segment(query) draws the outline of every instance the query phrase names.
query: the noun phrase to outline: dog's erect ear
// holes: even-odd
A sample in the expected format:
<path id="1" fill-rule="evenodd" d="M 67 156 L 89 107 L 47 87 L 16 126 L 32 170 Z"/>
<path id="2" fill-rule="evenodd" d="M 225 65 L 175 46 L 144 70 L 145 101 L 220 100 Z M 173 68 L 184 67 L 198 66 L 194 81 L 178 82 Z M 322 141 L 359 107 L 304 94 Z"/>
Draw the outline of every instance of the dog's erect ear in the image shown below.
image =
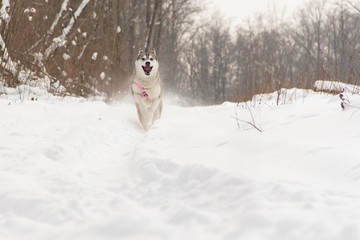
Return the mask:
<path id="1" fill-rule="evenodd" d="M 142 57 L 140 56 L 144 55 L 144 50 L 140 48 L 139 51 L 137 58 Z"/>
<path id="2" fill-rule="evenodd" d="M 155 48 L 153 48 L 150 53 L 156 56 L 156 53 Z"/>

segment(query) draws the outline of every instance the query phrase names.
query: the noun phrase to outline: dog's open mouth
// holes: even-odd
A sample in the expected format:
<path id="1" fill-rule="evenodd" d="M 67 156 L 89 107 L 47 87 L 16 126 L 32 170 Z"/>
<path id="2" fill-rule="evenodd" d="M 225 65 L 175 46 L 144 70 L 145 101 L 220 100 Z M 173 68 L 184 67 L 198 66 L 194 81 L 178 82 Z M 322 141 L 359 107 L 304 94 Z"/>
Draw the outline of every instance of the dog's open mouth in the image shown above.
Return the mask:
<path id="1" fill-rule="evenodd" d="M 142 66 L 143 69 L 146 75 L 150 75 L 151 69 L 152 71 L 152 66 L 146 65 L 147 66 Z"/>

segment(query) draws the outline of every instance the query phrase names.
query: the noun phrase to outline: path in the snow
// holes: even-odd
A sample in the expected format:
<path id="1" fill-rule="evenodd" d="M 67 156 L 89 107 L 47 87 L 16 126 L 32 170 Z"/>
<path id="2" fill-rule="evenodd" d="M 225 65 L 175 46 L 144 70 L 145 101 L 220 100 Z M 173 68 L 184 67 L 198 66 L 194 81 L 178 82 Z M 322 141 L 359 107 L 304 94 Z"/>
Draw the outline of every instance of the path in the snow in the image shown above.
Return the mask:
<path id="1" fill-rule="evenodd" d="M 266 131 L 260 133 L 244 124 L 239 131 L 233 117 L 235 104 L 226 103 L 220 106 L 188 108 L 166 105 L 163 116 L 150 131 L 144 132 L 139 125 L 133 105 L 126 103 L 111 105 L 99 102 L 62 100 L 15 103 L 8 104 L 7 99 L 0 99 L 0 239 L 162 239 L 298 239 L 351 240 L 360 238 L 360 192 L 355 187 L 360 176 L 359 165 L 359 154 L 352 149 L 359 144 L 359 114 L 337 112 L 334 98 L 314 95 L 309 102 L 263 109 L 254 115 Z M 346 124 L 331 129 L 346 143 L 339 143 L 326 133 L 329 127 L 346 120 Z M 248 117 L 248 110 L 239 109 L 240 117 Z"/>

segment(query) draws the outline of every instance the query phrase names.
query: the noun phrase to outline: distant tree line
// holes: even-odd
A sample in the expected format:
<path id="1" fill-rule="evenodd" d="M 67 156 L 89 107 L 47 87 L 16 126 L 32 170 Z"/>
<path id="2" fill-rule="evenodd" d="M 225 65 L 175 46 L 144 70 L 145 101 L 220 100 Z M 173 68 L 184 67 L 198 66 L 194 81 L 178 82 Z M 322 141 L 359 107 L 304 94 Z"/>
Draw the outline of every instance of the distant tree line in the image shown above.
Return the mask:
<path id="1" fill-rule="evenodd" d="M 360 69 L 360 12 L 354 9 L 353 2 L 341 0 L 334 1 L 316 0 L 309 2 L 295 13 L 293 19 L 285 18 L 275 9 L 267 14 L 258 16 L 248 22 L 247 26 L 240 26 L 234 29 L 215 16 L 207 27 L 203 28 L 196 36 L 183 54 L 184 71 L 180 79 L 186 86 L 179 89 L 184 89 L 185 93 L 203 103 L 220 103 L 227 100 L 236 101 L 248 100 L 255 94 L 278 91 L 284 88 L 299 88 L 312 89 L 315 81 L 319 79 L 326 79 L 359 85 Z"/>
<path id="2" fill-rule="evenodd" d="M 169 92 L 174 92 L 189 97 L 199 104 L 209 104 L 220 103 L 227 100 L 238 101 L 249 99 L 255 94 L 267 92 L 279 91 L 283 88 L 312 88 L 314 81 L 318 79 L 334 80 L 358 85 L 360 69 L 360 14 L 356 9 L 356 3 L 343 0 L 332 1 L 320 0 L 310 1 L 290 19 L 275 10 L 265 15 L 256 16 L 246 24 L 233 26 L 220 16 L 215 14 L 208 19 L 200 16 L 205 8 L 201 0 L 65 0 L 57 1 L 45 0 L 23 1 L 10 0 L 2 1 L 0 23 L 0 86 L 15 87 L 21 84 L 46 86 L 53 93 L 85 96 L 102 94 L 110 98 L 121 96 L 127 93 L 133 72 L 134 62 L 139 48 L 156 49 L 160 59 L 163 82 Z"/>

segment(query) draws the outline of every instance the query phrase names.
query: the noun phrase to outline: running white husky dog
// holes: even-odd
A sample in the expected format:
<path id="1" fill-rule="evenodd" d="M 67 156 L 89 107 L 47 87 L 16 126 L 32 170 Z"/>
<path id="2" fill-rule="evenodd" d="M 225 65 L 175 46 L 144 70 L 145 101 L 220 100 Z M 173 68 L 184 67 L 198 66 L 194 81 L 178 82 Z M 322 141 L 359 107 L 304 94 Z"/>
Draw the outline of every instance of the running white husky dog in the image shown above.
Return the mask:
<path id="1" fill-rule="evenodd" d="M 154 48 L 150 53 L 146 53 L 140 49 L 139 53 L 135 62 L 135 77 L 131 87 L 132 94 L 135 101 L 135 103 L 140 122 L 145 130 L 148 130 L 155 121 L 160 118 L 162 110 L 162 99 L 163 91 L 161 85 L 159 70 L 159 65 L 156 54 Z"/>

